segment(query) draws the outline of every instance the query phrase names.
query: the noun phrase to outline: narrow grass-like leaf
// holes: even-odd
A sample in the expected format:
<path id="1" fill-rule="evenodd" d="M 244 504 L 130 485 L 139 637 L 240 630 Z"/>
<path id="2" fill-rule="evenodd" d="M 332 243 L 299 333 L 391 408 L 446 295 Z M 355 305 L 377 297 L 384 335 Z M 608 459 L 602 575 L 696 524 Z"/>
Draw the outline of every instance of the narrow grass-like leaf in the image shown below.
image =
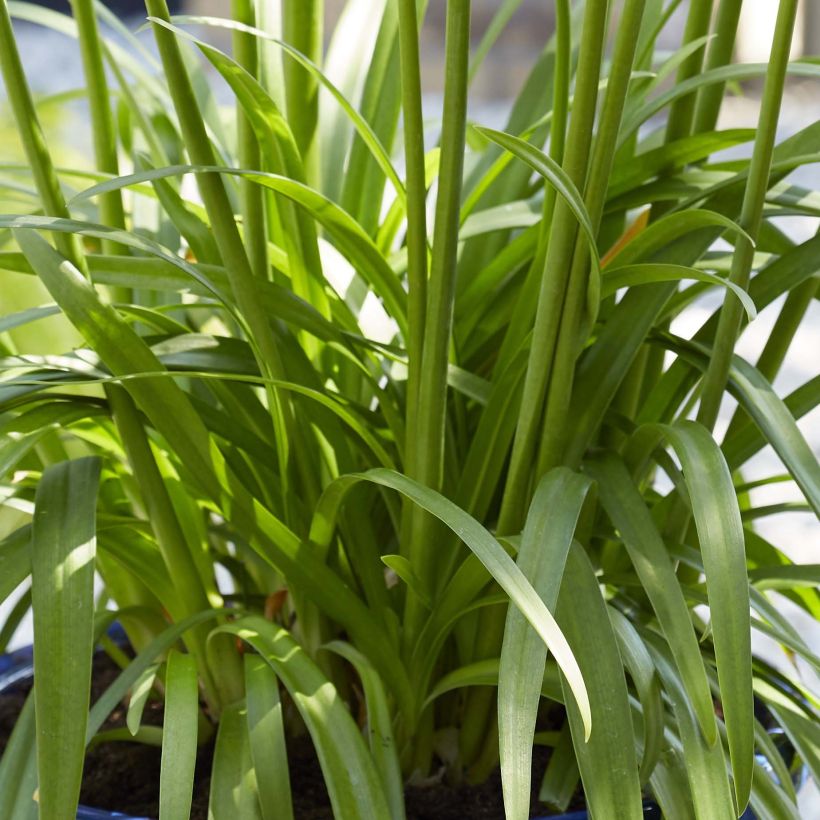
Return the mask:
<path id="1" fill-rule="evenodd" d="M 319 759 L 335 814 L 350 820 L 369 820 L 374 817 L 390 817 L 390 812 L 378 774 L 357 727 L 335 689 L 304 651 L 284 629 L 257 616 L 247 616 L 218 630 L 236 635 L 254 647 L 271 666 L 288 690 L 309 730 Z"/>
<path id="2" fill-rule="evenodd" d="M 151 665 L 144 671 L 134 685 L 131 694 L 126 719 L 127 726 L 132 735 L 136 735 L 140 727 L 143 713 L 155 681 L 159 665 Z"/>
<path id="3" fill-rule="evenodd" d="M 645 635 L 645 640 L 653 655 L 657 669 L 672 703 L 682 746 L 682 762 L 689 786 L 689 797 L 694 807 L 694 813 L 698 820 L 711 820 L 718 817 L 729 819 L 737 816 L 727 771 L 727 764 L 722 742 L 707 744 L 688 706 L 686 695 L 666 649 L 656 635 Z"/>
<path id="4" fill-rule="evenodd" d="M 166 689 L 163 729 L 159 803 L 159 820 L 188 820 L 191 809 L 196 758 L 198 723 L 198 692 L 196 664 L 190 655 L 172 651 L 167 660 L 165 681 Z"/>
<path id="5" fill-rule="evenodd" d="M 90 688 L 93 645 L 93 585 L 96 545 L 95 527 L 97 496 L 101 465 L 99 459 L 92 457 L 58 463 L 46 470 L 38 486 L 32 530 L 32 595 L 34 610 L 34 687 L 37 721 L 37 754 L 39 777 L 39 801 L 42 818 L 74 820 L 78 805 L 83 765 Z"/>
<path id="6" fill-rule="evenodd" d="M 543 679 L 547 648 L 517 608 L 510 606 L 507 615 L 500 661 L 498 696 L 499 746 L 506 817 L 510 820 L 527 817 L 529 812 L 533 738 L 539 702 L 540 683 Z M 556 607 L 564 567 L 582 505 L 590 486 L 589 480 L 566 469 L 559 468 L 548 473 L 540 482 L 528 514 L 516 563 L 550 611 Z"/>
<path id="7" fill-rule="evenodd" d="M 682 681 L 702 732 L 708 743 L 715 743 L 717 736 L 714 709 L 705 668 L 687 606 L 670 558 L 650 512 L 623 463 L 613 456 L 603 456 L 586 463 L 585 469 L 597 482 L 601 503 L 621 537 L 673 654 Z"/>
<path id="8" fill-rule="evenodd" d="M 384 301 L 389 313 L 402 328 L 406 323 L 406 295 L 387 262 L 375 244 L 356 221 L 348 214 L 321 194 L 304 184 L 280 175 L 251 170 L 239 170 L 222 166 L 175 166 L 134 174 L 95 185 L 83 192 L 82 197 L 97 196 L 135 183 L 175 176 L 187 173 L 212 173 L 239 176 L 281 194 L 307 210 L 333 237 L 340 251 L 351 259 L 358 270 L 370 283 Z"/>
<path id="9" fill-rule="evenodd" d="M 279 685 L 275 672 L 267 661 L 256 655 L 246 654 L 244 658 L 246 691 L 247 717 L 251 756 L 256 774 L 259 803 L 263 820 L 293 820 L 293 812 L 284 729 L 283 710 L 279 695 Z"/>
<path id="10" fill-rule="evenodd" d="M 13 531 L 0 542 L 0 602 L 4 602 L 31 572 L 31 525 L 26 525 Z"/>
<path id="11" fill-rule="evenodd" d="M 553 807 L 561 812 L 566 812 L 574 795 L 577 791 L 580 778 L 580 774 L 574 752 L 569 724 L 567 721 L 560 732 L 559 738 L 552 752 L 538 795 L 539 801 Z"/>
<path id="12" fill-rule="evenodd" d="M 597 250 L 596 234 L 582 197 L 573 181 L 553 159 L 523 139 L 487 128 L 479 128 L 482 134 L 524 162 L 547 180 L 564 200 L 577 220 L 589 243 L 590 256 L 595 270 L 600 266 Z"/>
<path id="13" fill-rule="evenodd" d="M 680 281 L 689 279 L 728 288 L 741 302 L 749 320 L 756 318 L 757 310 L 748 293 L 727 279 L 696 268 L 674 265 L 645 263 L 613 268 L 608 268 L 602 279 L 601 297 L 606 298 L 615 294 L 618 289 L 661 282 Z"/>
<path id="14" fill-rule="evenodd" d="M 356 669 L 362 683 L 367 711 L 367 734 L 371 752 L 381 779 L 390 808 L 392 820 L 405 820 L 403 779 L 393 733 L 391 711 L 387 693 L 377 671 L 365 656 L 348 643 L 340 641 L 332 641 L 323 648 L 335 652 L 352 664 Z"/>
<path id="15" fill-rule="evenodd" d="M 297 62 L 327 90 L 336 101 L 350 120 L 360 137 L 387 178 L 391 181 L 400 200 L 407 199 L 404 187 L 391 161 L 388 153 L 369 124 L 316 64 L 299 51 L 286 42 L 271 37 L 260 29 L 248 26 L 238 22 L 223 18 L 191 15 L 179 15 L 171 18 L 175 22 L 184 24 L 216 26 L 244 32 L 268 40 L 282 49 L 289 58 Z M 166 26 L 170 30 L 195 42 L 217 69 L 223 74 L 223 68 L 229 65 L 230 59 L 212 47 L 200 41 L 177 28 L 158 19 L 148 17 L 150 21 Z"/>
<path id="16" fill-rule="evenodd" d="M 642 785 L 648 781 L 660 757 L 663 746 L 664 716 L 659 680 L 651 657 L 640 635 L 628 619 L 618 610 L 610 606 L 608 612 L 618 644 L 624 666 L 632 679 L 641 705 L 641 720 L 643 724 L 643 743 L 640 770 L 640 781 Z"/>
<path id="17" fill-rule="evenodd" d="M 211 779 L 208 814 L 209 820 L 262 820 L 256 790 L 256 775 L 252 765 L 245 706 L 241 702 L 228 707 L 222 714 L 217 735 Z"/>
<path id="18" fill-rule="evenodd" d="M 23 820 L 38 820 L 38 805 L 36 799 L 37 778 L 35 708 L 35 696 L 32 691 L 26 699 L 11 733 L 0 763 L 0 816 Z"/>
<path id="19" fill-rule="evenodd" d="M 638 818 L 642 816 L 641 794 L 627 687 L 623 667 L 614 634 L 592 565 L 580 546 L 576 543 L 569 552 L 558 607 L 558 617 L 575 649 L 582 672 L 589 688 L 594 728 L 588 742 L 584 742 L 580 717 L 574 703 L 567 703 L 567 710 L 586 799 L 591 812 L 599 820 L 610 818 Z M 562 677 L 562 688 L 567 689 L 566 680 Z"/>
<path id="20" fill-rule="evenodd" d="M 663 432 L 680 458 L 699 538 L 705 569 L 722 707 L 727 730 L 737 804 L 742 812 L 748 803 L 752 782 L 754 748 L 750 607 L 742 523 L 730 474 L 720 450 L 706 429 L 694 422 L 683 421 L 673 426 L 664 427 Z"/>
<path id="21" fill-rule="evenodd" d="M 168 627 L 137 655 L 127 668 L 122 671 L 93 705 L 88 717 L 87 742 L 97 733 L 111 712 L 140 678 L 143 673 L 156 662 L 157 658 L 172 647 L 186 631 L 202 623 L 216 619 L 225 613 L 215 609 L 194 615 Z"/>

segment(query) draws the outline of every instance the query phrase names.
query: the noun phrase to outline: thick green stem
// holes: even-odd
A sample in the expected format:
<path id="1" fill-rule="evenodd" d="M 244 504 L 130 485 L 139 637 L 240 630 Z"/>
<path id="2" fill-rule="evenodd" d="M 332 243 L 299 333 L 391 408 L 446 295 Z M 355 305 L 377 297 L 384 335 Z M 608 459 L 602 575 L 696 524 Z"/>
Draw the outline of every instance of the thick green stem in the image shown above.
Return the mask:
<path id="1" fill-rule="evenodd" d="M 721 0 L 717 13 L 714 29 L 715 37 L 710 43 L 703 71 L 715 69 L 730 63 L 733 54 L 742 4 L 742 0 Z M 715 130 L 722 103 L 725 89 L 725 83 L 716 83 L 705 86 L 699 92 L 695 111 L 693 133 L 702 133 Z"/>
<path id="2" fill-rule="evenodd" d="M 79 44 L 88 94 L 89 110 L 96 163 L 99 170 L 117 176 L 119 172 L 116 135 L 104 65 L 103 50 L 92 0 L 71 0 L 72 11 L 78 28 Z M 121 191 L 112 191 L 101 196 L 99 202 L 100 218 L 104 225 L 120 228 L 126 227 Z M 116 244 L 103 240 L 102 247 L 104 253 L 116 253 Z M 115 292 L 115 297 L 127 301 L 131 298 L 127 290 Z"/>
<path id="3" fill-rule="evenodd" d="M 578 228 L 576 219 L 563 200 L 556 200 L 553 221 L 544 240 L 547 246 L 525 383 L 509 474 L 505 488 L 497 530 L 501 534 L 517 533 L 522 526 L 529 501 L 528 493 L 551 362 L 560 324 L 561 312 Z M 588 163 L 597 103 L 599 81 L 609 7 L 607 0 L 588 3 L 585 12 L 580 53 L 589 57 L 579 63 L 563 168 L 581 191 L 588 177 Z M 474 732 L 474 727 L 489 727 L 496 691 L 479 687 L 469 693 L 465 709 L 464 732 L 461 747 L 466 763 L 471 764 L 481 757 L 486 734 Z M 504 621 L 488 609 L 481 613 L 477 640 L 474 649 L 474 661 L 497 656 L 503 635 Z"/>
<path id="4" fill-rule="evenodd" d="M 666 131 L 666 142 L 668 143 L 689 135 L 691 133 L 697 97 L 694 93 L 677 99 L 671 106 Z M 683 38 L 684 45 L 705 36 L 709 33 L 713 4 L 713 0 L 691 0 L 689 7 L 689 12 Z M 698 49 L 681 63 L 676 76 L 676 83 L 679 84 L 693 77 L 702 71 L 704 59 L 702 49 Z"/>
<path id="5" fill-rule="evenodd" d="M 778 13 L 768 71 L 766 77 L 756 138 L 739 223 L 752 240 L 756 240 L 761 226 L 785 82 L 797 11 L 798 0 L 781 0 Z M 725 299 L 722 307 L 711 358 L 703 381 L 698 420 L 710 429 L 714 428 L 727 381 L 735 344 L 741 327 L 743 312 L 740 302 L 732 295 Z M 754 254 L 754 243 L 742 236 L 737 239 L 729 280 L 743 289 L 748 289 Z"/>
<path id="6" fill-rule="evenodd" d="M 497 530 L 502 534 L 517 533 L 523 524 L 524 513 L 528 505 L 529 487 L 546 394 L 573 252 L 578 229 L 576 217 L 562 199 L 556 205 L 539 295 L 528 363 L 509 471 Z M 591 0 L 586 5 L 580 51 L 586 57 L 579 64 L 563 169 L 579 189 L 583 190 L 587 178 L 589 154 L 595 117 L 608 7 L 608 0 Z"/>
<path id="7" fill-rule="evenodd" d="M 417 6 L 415 0 L 398 0 L 402 102 L 407 198 L 408 306 L 408 322 L 409 338 L 407 344 L 409 362 L 406 407 L 405 470 L 414 475 L 418 419 L 418 399 L 424 342 L 428 264 L 424 137 Z"/>
<path id="8" fill-rule="evenodd" d="M 667 144 L 688 136 L 692 130 L 697 95 L 693 93 L 677 99 L 671 105 L 664 139 Z M 693 0 L 689 6 L 689 11 L 683 37 L 683 46 L 708 35 L 712 14 L 713 0 Z M 704 61 L 704 48 L 692 52 L 680 65 L 676 77 L 676 84 L 682 83 L 698 74 L 702 69 Z M 653 204 L 650 219 L 655 221 L 667 212 L 671 206 L 667 201 Z M 671 167 L 664 170 L 661 176 L 668 176 L 675 168 Z M 654 368 L 650 367 L 647 374 L 651 378 L 654 374 Z"/>
<path id="9" fill-rule="evenodd" d="M 269 274 L 264 188 L 243 178 L 240 183 L 244 236 L 250 264 L 255 275 L 266 280 Z M 238 101 L 236 107 L 239 166 L 244 169 L 261 169 L 260 148 L 252 127 L 241 105 Z M 234 54 L 238 63 L 258 80 L 259 73 L 258 38 L 246 32 L 235 31 L 233 35 Z M 256 26 L 255 4 L 250 0 L 233 0 L 233 15 L 235 20 L 249 26 Z"/>
<path id="10" fill-rule="evenodd" d="M 447 375 L 454 308 L 460 210 L 466 125 L 470 30 L 470 0 L 449 0 L 447 11 L 446 49 L 447 55 L 438 197 L 436 207 L 433 250 L 427 304 L 418 400 L 417 440 L 418 448 L 415 464 L 415 478 L 432 489 L 442 490 L 447 400 Z M 425 587 L 433 590 L 436 572 L 433 519 L 417 509 L 413 514 L 410 554 Z M 408 633 L 412 635 L 426 612 L 416 596 L 408 595 Z"/>
<path id="11" fill-rule="evenodd" d="M 575 363 L 598 308 L 598 287 L 591 281 L 590 254 L 586 240 L 580 235 L 576 245 L 547 400 L 547 406 L 536 475 L 540 476 L 561 462 L 566 439 L 565 430 L 574 377 Z M 646 0 L 627 0 L 618 25 L 618 33 L 606 95 L 602 110 L 585 198 L 588 213 L 596 231 L 600 226 L 621 123 L 641 29 Z M 585 309 L 589 315 L 584 323 Z"/>
<path id="12" fill-rule="evenodd" d="M 543 273 L 555 209 L 557 194 L 553 186 L 546 186 L 539 237 L 536 253 L 519 296 L 499 353 L 497 368 L 507 367 L 511 357 L 516 354 L 523 340 L 531 328 L 538 296 L 539 284 Z M 555 65 L 553 81 L 552 119 L 550 125 L 549 156 L 559 164 L 563 162 L 566 142 L 566 134 L 569 109 L 572 48 L 571 11 L 569 0 L 557 0 L 555 7 L 556 21 L 555 46 Z"/>
<path id="13" fill-rule="evenodd" d="M 286 92 L 288 120 L 303 159 L 309 184 L 320 188 L 320 169 L 317 133 L 319 105 L 319 82 L 292 59 L 284 61 L 284 76 Z M 282 19 L 283 39 L 318 65 L 322 65 L 324 0 L 282 0 Z"/>

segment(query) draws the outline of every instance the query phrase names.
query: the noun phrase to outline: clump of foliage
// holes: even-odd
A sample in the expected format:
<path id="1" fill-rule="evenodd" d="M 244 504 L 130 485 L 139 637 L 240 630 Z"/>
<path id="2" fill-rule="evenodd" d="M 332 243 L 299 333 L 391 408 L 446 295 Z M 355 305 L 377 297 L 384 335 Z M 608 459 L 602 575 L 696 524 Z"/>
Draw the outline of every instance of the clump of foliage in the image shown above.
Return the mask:
<path id="1" fill-rule="evenodd" d="M 2 598 L 30 579 L 4 634 L 32 603 L 34 621 L 35 685 L 0 766 L 0 817 L 58 820 L 75 816 L 85 746 L 125 697 L 133 739 L 162 744 L 161 819 L 188 817 L 196 748 L 217 733 L 211 790 L 212 817 L 291 817 L 287 749 L 292 735 L 307 731 L 316 748 L 336 818 L 403 818 L 403 783 L 445 769 L 447 779 L 483 781 L 500 763 L 507 818 L 528 817 L 533 744 L 553 748 L 540 796 L 547 807 L 566 808 L 580 782 L 594 818 L 640 818 L 642 795 L 654 797 L 667 817 L 736 818 L 750 802 L 760 818 L 797 817 L 791 775 L 753 710 L 756 696 L 817 773 L 817 702 L 794 665 L 778 672 L 751 651 L 752 628 L 817 669 L 820 661 L 770 600 L 773 589 L 817 617 L 817 567 L 800 567 L 755 531 L 754 487 L 792 481 L 815 511 L 820 507 L 819 465 L 795 423 L 820 401 L 817 377 L 783 399 L 770 387 L 817 292 L 820 236 L 796 245 L 782 218 L 819 215 L 818 195 L 788 177 L 816 157 L 820 121 L 777 144 L 777 125 L 787 75 L 819 78 L 816 62 L 788 62 L 798 0 L 780 0 L 769 64 L 731 64 L 741 0 L 693 0 L 679 49 L 666 55 L 656 45 L 681 0 L 555 0 L 556 27 L 500 132 L 467 121 L 470 80 L 520 1 L 505 1 L 471 63 L 470 0 L 447 0 L 445 89 L 440 130 L 424 128 L 418 39 L 426 0 L 350 0 L 325 53 L 322 0 L 232 1 L 229 19 L 170 18 L 164 0 L 145 1 L 157 52 L 148 49 L 98 2 L 72 0 L 73 17 L 1 0 L 0 65 L 28 166 L 0 167 L 0 183 L 26 205 L 0 209 L 0 264 L 6 276 L 39 278 L 53 302 L 1 318 Z M 96 164 L 92 170 L 54 167 L 10 24 L 13 14 L 78 38 Z M 107 644 L 124 669 L 100 701 L 87 708 L 93 646 L 116 617 L 138 653 L 132 661 Z M 37 356 L 17 347 L 13 329 L 61 314 L 82 337 L 76 348 Z M 728 88 L 762 79 L 758 128 L 720 130 L 717 117 Z M 774 302 L 779 313 L 757 363 L 733 352 L 743 324 Z M 717 292 L 721 300 L 711 317 L 688 339 L 674 333 L 675 319 Z M 745 465 L 770 444 L 785 472 L 749 481 Z M 166 699 L 161 739 L 140 721 L 148 697 Z M 192 35 L 204 26 L 230 29 L 232 56 Z M 236 108 L 220 110 L 208 84 L 217 73 L 232 92 Z M 713 431 L 728 395 L 739 403 L 724 436 Z M 721 151 L 749 142 L 748 159 L 722 159 Z"/>

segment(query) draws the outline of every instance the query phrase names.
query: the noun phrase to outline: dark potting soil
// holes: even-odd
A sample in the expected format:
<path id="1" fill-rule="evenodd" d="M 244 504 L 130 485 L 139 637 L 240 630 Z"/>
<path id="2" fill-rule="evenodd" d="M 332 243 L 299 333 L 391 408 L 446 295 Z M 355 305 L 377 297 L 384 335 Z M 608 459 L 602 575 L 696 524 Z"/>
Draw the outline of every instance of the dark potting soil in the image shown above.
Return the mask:
<path id="1" fill-rule="evenodd" d="M 159 748 L 134 742 L 104 742 L 90 750 L 86 757 L 80 801 L 86 805 L 141 817 L 158 818 L 159 777 L 161 753 Z M 449 785 L 442 783 L 427 787 L 409 786 L 406 790 L 407 820 L 504 820 L 500 775 L 497 771 L 482 785 Z M 289 743 L 289 762 L 295 817 L 299 820 L 334 820 L 317 757 L 308 738 Z M 202 747 L 198 754 L 191 820 L 207 820 L 213 742 Z M 4 750 L 31 685 L 22 684 L 0 695 L 0 755 Z M 98 698 L 121 671 L 106 655 L 100 653 L 95 657 L 92 686 L 92 702 Z M 538 806 L 535 795 L 547 763 L 547 756 L 537 748 L 534 764 L 532 816 L 544 814 L 543 807 Z M 162 725 L 162 703 L 149 700 L 143 715 L 145 725 Z M 126 710 L 124 704 L 111 713 L 102 730 L 125 727 Z"/>

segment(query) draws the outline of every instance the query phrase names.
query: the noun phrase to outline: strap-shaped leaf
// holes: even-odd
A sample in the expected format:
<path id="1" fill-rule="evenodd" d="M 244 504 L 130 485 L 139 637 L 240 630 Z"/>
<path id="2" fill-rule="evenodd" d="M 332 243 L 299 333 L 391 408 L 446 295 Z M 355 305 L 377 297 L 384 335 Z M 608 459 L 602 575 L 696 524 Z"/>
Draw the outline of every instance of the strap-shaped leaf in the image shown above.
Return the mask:
<path id="1" fill-rule="evenodd" d="M 140 727 L 143 713 L 156 678 L 159 665 L 155 663 L 144 670 L 134 685 L 130 696 L 126 720 L 126 725 L 132 735 L 136 735 Z"/>
<path id="2" fill-rule="evenodd" d="M 820 464 L 785 404 L 769 383 L 757 369 L 739 357 L 735 355 L 730 372 L 730 387 L 736 394 L 745 409 L 754 420 L 798 484 L 816 513 L 820 516 Z"/>
<path id="3" fill-rule="evenodd" d="M 28 696 L 15 724 L 0 762 L 0 816 L 24 820 L 36 820 L 38 814 L 35 796 L 37 785 L 36 738 L 34 692 Z"/>
<path id="4" fill-rule="evenodd" d="M 172 650 L 168 657 L 165 682 L 166 690 L 160 780 L 160 820 L 188 820 L 191 809 L 197 745 L 198 713 L 198 686 L 196 665 L 192 656 Z"/>
<path id="5" fill-rule="evenodd" d="M 279 684 L 275 673 L 269 663 L 258 655 L 246 654 L 244 658 L 248 730 L 250 743 L 251 756 L 256 774 L 258 796 L 263 820 L 293 820 L 293 811 L 281 701 L 279 695 Z"/>
<path id="6" fill-rule="evenodd" d="M 720 449 L 706 429 L 695 422 L 683 421 L 671 426 L 657 426 L 668 440 L 680 459 L 691 503 L 704 563 L 722 707 L 726 726 L 738 808 L 742 812 L 748 803 L 752 783 L 754 748 L 750 605 L 742 522 L 731 476 Z"/>
<path id="7" fill-rule="evenodd" d="M 86 742 L 90 742 L 111 712 L 140 678 L 147 669 L 152 666 L 160 655 L 169 649 L 190 629 L 204 622 L 215 619 L 224 614 L 223 610 L 214 609 L 195 614 L 170 626 L 158 635 L 150 644 L 140 651 L 134 660 L 125 668 L 96 701 L 89 714 Z"/>
<path id="8" fill-rule="evenodd" d="M 498 687 L 499 746 L 505 809 L 507 819 L 527 818 L 529 813 L 533 739 L 547 652 L 545 644 L 517 607 L 509 607 L 501 652 Z M 529 510 L 516 563 L 549 610 L 555 610 L 567 555 L 573 539 L 579 515 L 591 482 L 586 478 L 565 468 L 558 468 L 549 472 L 540 482 Z"/>
<path id="9" fill-rule="evenodd" d="M 663 745 L 664 718 L 659 681 L 652 659 L 638 632 L 629 620 L 618 610 L 610 606 L 608 612 L 617 641 L 624 666 L 631 677 L 641 705 L 643 729 L 643 745 L 640 769 L 640 780 L 643 785 L 650 777 L 659 759 Z"/>
<path id="10" fill-rule="evenodd" d="M 44 472 L 37 489 L 32 530 L 32 582 L 37 750 L 41 816 L 61 820 L 74 820 L 78 805 L 83 766 L 92 667 L 94 611 L 93 588 L 96 547 L 96 506 L 101 464 L 99 459 L 92 457 L 57 463 Z"/>
<path id="11" fill-rule="evenodd" d="M 241 170 L 215 165 L 178 165 L 124 176 L 95 185 L 83 192 L 78 199 L 96 196 L 143 182 L 194 173 L 215 173 L 241 177 L 281 194 L 309 212 L 331 235 L 340 251 L 350 260 L 384 301 L 391 316 L 402 328 L 406 327 L 406 296 L 400 282 L 375 244 L 352 217 L 323 195 L 304 184 L 279 175 L 252 170 Z"/>
<path id="12" fill-rule="evenodd" d="M 607 514 L 620 535 L 644 590 L 648 596 L 673 655 L 694 713 L 708 743 L 714 743 L 718 736 L 711 693 L 702 657 L 687 605 L 668 553 L 650 512 L 624 464 L 614 456 L 604 455 L 587 462 L 584 469 L 597 481 L 600 500 Z"/>
<path id="13" fill-rule="evenodd" d="M 367 654 L 380 664 L 380 671 L 395 693 L 405 704 L 411 695 L 404 667 L 390 661 L 395 652 L 380 624 L 374 625 L 364 604 L 335 572 L 303 548 L 299 538 L 267 509 L 254 499 L 233 473 L 185 394 L 172 379 L 143 377 L 127 380 L 127 388 L 156 428 L 166 439 L 176 455 L 210 498 L 231 510 L 232 521 L 266 562 L 274 564 L 298 586 L 303 587 L 327 614 L 347 627 L 359 646 L 373 649 Z M 81 273 L 32 230 L 16 230 L 16 239 L 55 300 L 112 372 L 122 375 L 165 372 L 161 364 L 144 342 L 111 306 L 103 303 L 94 289 Z M 39 218 L 35 225 L 44 229 L 55 228 L 55 221 Z M 22 221 L 34 228 L 33 217 Z"/>
<path id="14" fill-rule="evenodd" d="M 596 233 L 594 229 L 582 197 L 577 188 L 560 165 L 529 142 L 518 137 L 488 128 L 477 128 L 479 132 L 528 165 L 550 183 L 565 201 L 578 222 L 589 244 L 591 258 L 594 269 L 600 269 L 600 263 L 597 251 Z"/>
<path id="15" fill-rule="evenodd" d="M 346 820 L 367 820 L 391 816 L 378 774 L 356 724 L 336 690 L 306 653 L 284 628 L 257 616 L 248 616 L 233 623 L 220 627 L 214 631 L 234 634 L 251 645 L 272 667 L 289 692 L 311 735 L 320 763 L 335 815 Z"/>
<path id="16" fill-rule="evenodd" d="M 576 542 L 569 552 L 558 607 L 558 618 L 573 646 L 589 690 L 594 728 L 588 742 L 584 742 L 580 717 L 573 701 L 567 697 L 566 702 L 574 746 L 589 810 L 596 819 L 622 818 L 631 820 L 642 816 L 641 795 L 631 715 L 624 671 L 614 634 L 593 568 L 583 549 Z M 562 678 L 562 689 L 567 690 L 566 680 Z"/>
<path id="17" fill-rule="evenodd" d="M 687 697 L 668 651 L 659 637 L 644 630 L 643 635 L 652 655 L 666 691 L 672 702 L 682 749 L 682 764 L 688 780 L 691 799 L 697 820 L 711 820 L 715 818 L 732 818 L 737 816 L 729 782 L 723 745 L 720 741 L 709 745 L 703 737 L 687 703 Z"/>
<path id="18" fill-rule="evenodd" d="M 560 812 L 565 812 L 577 790 L 580 776 L 572 742 L 570 727 L 567 720 L 559 734 L 559 738 L 552 752 L 538 795 L 539 801 L 555 808 Z"/>
<path id="19" fill-rule="evenodd" d="M 338 654 L 354 666 L 362 683 L 367 711 L 367 732 L 370 750 L 383 784 L 390 807 L 392 820 L 405 820 L 403 780 L 395 740 L 393 735 L 391 711 L 386 691 L 377 670 L 367 658 L 350 644 L 342 641 L 333 641 L 323 647 Z"/>
<path id="20" fill-rule="evenodd" d="M 211 776 L 208 816 L 210 820 L 262 820 L 257 793 L 256 774 L 252 764 L 245 705 L 241 703 L 235 703 L 225 709 L 222 713 L 218 730 Z"/>
<path id="21" fill-rule="evenodd" d="M 729 280 L 700 269 L 686 266 L 658 263 L 643 263 L 608 269 L 602 280 L 601 298 L 606 298 L 615 294 L 620 288 L 644 285 L 662 282 L 692 280 L 727 288 L 739 299 L 750 321 L 757 317 L 757 313 L 754 303 L 745 291 Z"/>

